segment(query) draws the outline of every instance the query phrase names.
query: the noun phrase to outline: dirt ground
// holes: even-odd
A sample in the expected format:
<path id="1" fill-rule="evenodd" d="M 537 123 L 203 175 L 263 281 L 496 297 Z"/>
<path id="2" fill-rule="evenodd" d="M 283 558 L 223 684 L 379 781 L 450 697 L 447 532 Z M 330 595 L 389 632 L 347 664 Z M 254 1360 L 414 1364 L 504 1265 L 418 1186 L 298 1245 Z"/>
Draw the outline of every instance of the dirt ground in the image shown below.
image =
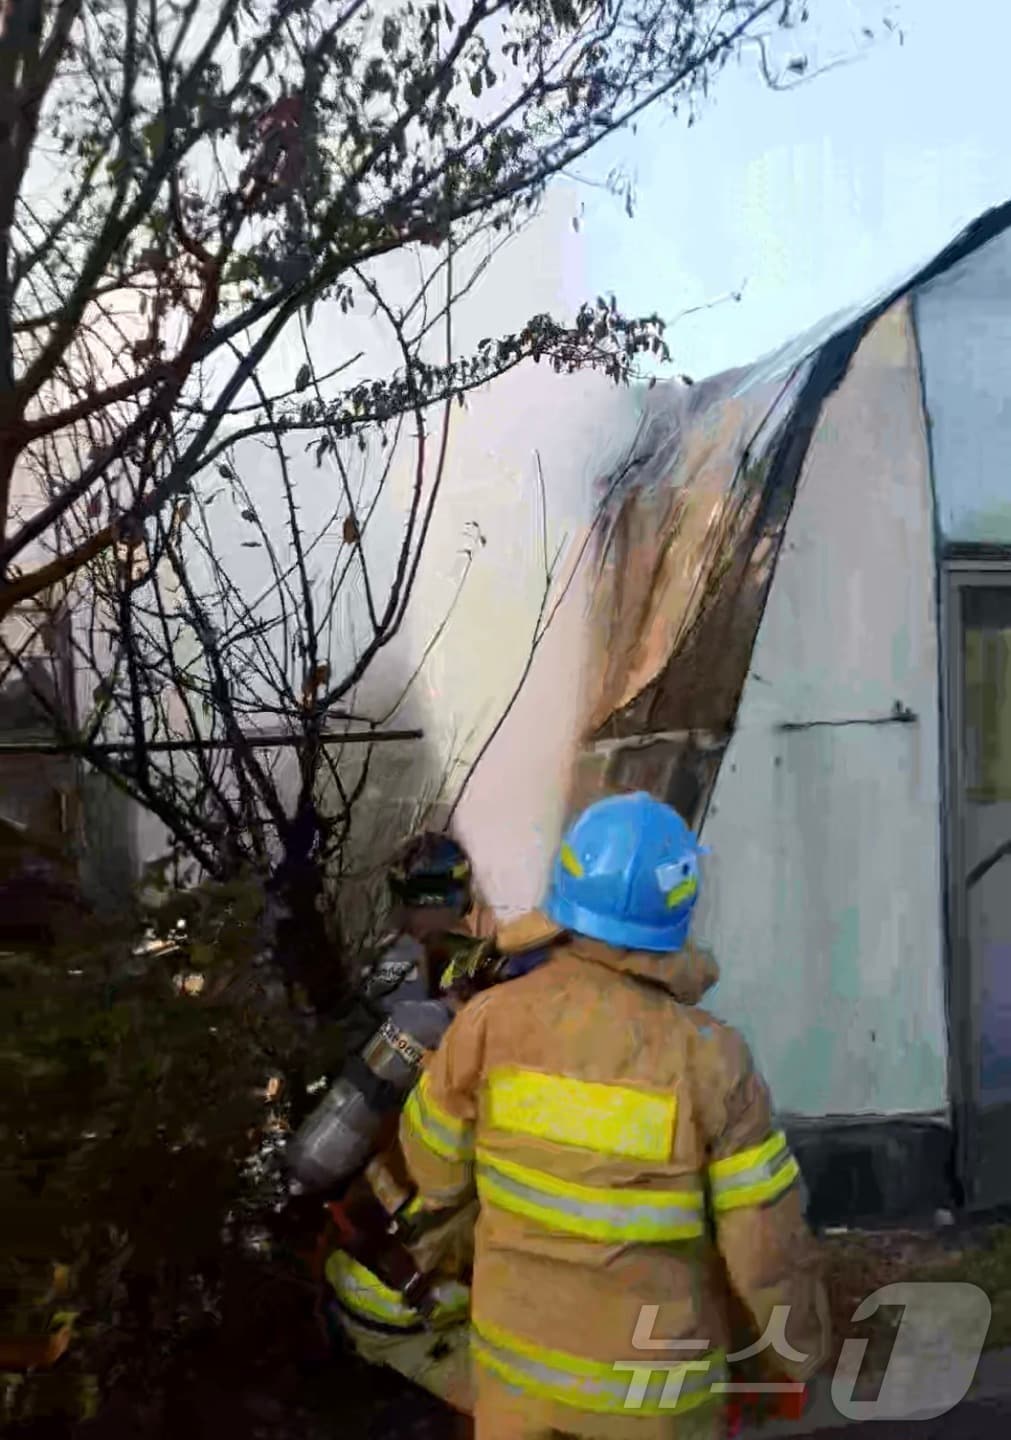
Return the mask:
<path id="1" fill-rule="evenodd" d="M 222 1436 L 241 1435 L 250 1440 L 429 1440 L 456 1440 L 463 1435 L 452 1413 L 391 1372 L 364 1365 L 349 1351 L 333 1349 L 315 1318 L 310 1297 L 281 1273 L 265 1271 L 240 1292 L 234 1285 L 220 1325 L 179 1352 L 157 1386 L 147 1390 L 142 1373 L 118 1386 L 100 1421 L 81 1429 L 79 1440 L 222 1440 Z"/>
<path id="2" fill-rule="evenodd" d="M 991 1299 L 992 1317 L 986 1348 L 1011 1345 L 1011 1228 L 1003 1224 L 975 1227 L 951 1226 L 930 1230 L 853 1231 L 820 1236 L 832 1317 L 835 1355 L 846 1337 L 866 1337 L 869 1341 L 868 1364 L 885 1361 L 900 1317 L 899 1312 L 883 1310 L 866 1322 L 854 1324 L 852 1317 L 858 1305 L 880 1287 L 900 1281 L 953 1279 L 979 1285 Z"/>
<path id="3" fill-rule="evenodd" d="M 334 1351 L 313 1313 L 312 1294 L 279 1269 L 267 1268 L 232 1277 L 220 1324 L 176 1347 L 167 1363 L 149 1368 L 140 1362 L 124 1373 L 98 1420 L 76 1430 L 47 1425 L 24 1432 L 38 1440 L 219 1440 L 224 1435 L 241 1434 L 251 1440 L 465 1440 L 472 1435 L 470 1424 L 389 1371 L 365 1366 L 351 1352 Z M 979 1283 L 991 1297 L 995 1311 L 989 1344 L 1011 1344 L 1011 1228 L 983 1230 L 853 1232 L 821 1236 L 836 1348 L 846 1336 L 868 1336 L 871 1360 L 886 1361 L 899 1314 L 883 1311 L 865 1325 L 854 1325 L 851 1318 L 859 1303 L 880 1286 L 900 1279 L 953 1277 Z"/>

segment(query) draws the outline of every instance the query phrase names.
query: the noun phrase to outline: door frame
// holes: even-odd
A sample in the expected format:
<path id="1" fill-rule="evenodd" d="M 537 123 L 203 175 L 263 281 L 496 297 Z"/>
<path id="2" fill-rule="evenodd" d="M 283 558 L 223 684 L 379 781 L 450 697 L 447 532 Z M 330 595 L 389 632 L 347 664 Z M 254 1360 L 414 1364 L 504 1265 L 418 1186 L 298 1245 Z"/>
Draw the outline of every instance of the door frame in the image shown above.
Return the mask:
<path id="1" fill-rule="evenodd" d="M 962 878 L 965 874 L 964 833 L 966 807 L 962 748 L 963 700 L 963 645 L 961 593 L 971 588 L 999 588 L 1011 591 L 1011 552 L 995 554 L 962 549 L 941 561 L 940 609 L 942 753 L 942 850 L 944 866 L 944 916 L 948 1000 L 949 1074 L 955 1141 L 955 1169 L 964 1200 L 971 1211 L 977 1198 L 976 1145 L 981 1132 L 979 1015 L 981 991 L 980 959 L 972 954 L 968 941 L 966 894 Z"/>

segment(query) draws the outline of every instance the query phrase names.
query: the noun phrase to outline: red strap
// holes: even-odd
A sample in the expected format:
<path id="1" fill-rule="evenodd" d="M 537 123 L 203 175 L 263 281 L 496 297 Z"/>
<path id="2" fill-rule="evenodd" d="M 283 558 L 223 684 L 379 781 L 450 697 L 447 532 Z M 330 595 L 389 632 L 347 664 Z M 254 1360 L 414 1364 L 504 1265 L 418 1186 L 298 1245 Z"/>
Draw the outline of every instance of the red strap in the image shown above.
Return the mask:
<path id="1" fill-rule="evenodd" d="M 793 1420 L 802 1419 L 808 1399 L 808 1391 L 806 1385 L 803 1390 L 781 1394 L 776 1409 L 777 1415 L 781 1418 Z"/>
<path id="2" fill-rule="evenodd" d="M 356 1228 L 350 1219 L 340 1202 L 332 1201 L 326 1205 L 342 1245 L 352 1242 L 358 1233 Z"/>
<path id="3" fill-rule="evenodd" d="M 738 1391 L 733 1399 L 728 1401 L 726 1409 L 727 1434 L 732 1437 L 740 1433 L 746 1412 L 753 1422 L 760 1418 L 771 1419 L 802 1420 L 808 1397 L 808 1391 L 806 1385 L 803 1390 L 770 1393 L 757 1390 Z"/>

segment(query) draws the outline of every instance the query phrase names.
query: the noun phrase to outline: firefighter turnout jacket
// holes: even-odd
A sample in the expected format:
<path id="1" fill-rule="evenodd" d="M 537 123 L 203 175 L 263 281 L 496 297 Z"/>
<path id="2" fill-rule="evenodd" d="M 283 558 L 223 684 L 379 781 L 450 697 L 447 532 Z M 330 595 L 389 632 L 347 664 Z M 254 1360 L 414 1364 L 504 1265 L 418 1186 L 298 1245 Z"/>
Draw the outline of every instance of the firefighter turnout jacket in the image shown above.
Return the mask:
<path id="1" fill-rule="evenodd" d="M 531 974 L 477 996 L 459 1013 L 408 1099 L 401 1120 L 401 1145 L 422 1202 L 433 1210 L 479 1198 L 472 1297 L 472 1354 L 478 1370 L 478 1435 L 542 1433 L 481 1423 L 482 1393 L 537 1412 L 544 1426 L 576 1434 L 617 1435 L 672 1435 L 688 1428 L 681 1417 L 721 1413 L 735 1295 L 742 1302 L 757 1337 L 788 1309 L 779 1375 L 805 1381 L 823 1361 L 828 1346 L 827 1312 L 803 1211 L 798 1166 L 771 1117 L 769 1093 L 740 1034 L 696 1005 L 719 976 L 714 961 L 691 943 L 671 956 L 621 950 L 581 937 L 568 937 L 536 913 L 529 922 L 555 937 L 548 960 Z"/>

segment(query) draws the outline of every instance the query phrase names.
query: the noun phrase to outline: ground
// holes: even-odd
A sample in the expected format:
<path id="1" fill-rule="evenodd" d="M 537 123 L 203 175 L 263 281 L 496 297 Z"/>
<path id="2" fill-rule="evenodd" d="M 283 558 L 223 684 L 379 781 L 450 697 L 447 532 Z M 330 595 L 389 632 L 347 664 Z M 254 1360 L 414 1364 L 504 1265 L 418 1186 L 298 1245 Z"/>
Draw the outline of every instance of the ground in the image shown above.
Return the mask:
<path id="1" fill-rule="evenodd" d="M 312 1314 L 311 1296 L 283 1268 L 268 1267 L 244 1278 L 233 1276 L 221 1324 L 177 1354 L 155 1387 L 142 1369 L 134 1383 L 121 1384 L 116 1400 L 91 1429 L 91 1440 L 217 1440 L 235 1433 L 256 1440 L 466 1440 L 471 1426 L 389 1371 L 372 1370 L 347 1353 L 333 1354 Z M 994 1318 L 989 1341 L 994 1347 L 1011 1344 L 1011 1230 L 1001 1227 L 979 1230 L 901 1231 L 837 1234 L 824 1237 L 828 1286 L 838 1343 L 844 1335 L 869 1334 L 871 1356 L 886 1361 L 896 1316 L 881 1315 L 867 1331 L 853 1326 L 850 1318 L 859 1301 L 890 1280 L 950 1276 L 980 1284 L 992 1298 Z M 968 1402 L 940 1420 L 908 1425 L 874 1422 L 873 1440 L 980 1440 L 1000 1440 L 1011 1431 L 1011 1373 L 1005 1403 Z M 841 1425 L 814 1432 L 826 1438 L 854 1430 Z"/>
<path id="2" fill-rule="evenodd" d="M 1011 1229 L 1001 1224 L 975 1227 L 951 1226 L 935 1229 L 839 1233 L 822 1236 L 836 1350 L 846 1336 L 866 1335 L 869 1339 L 868 1360 L 883 1365 L 890 1349 L 892 1329 L 899 1317 L 882 1312 L 868 1326 L 854 1326 L 851 1317 L 860 1301 L 882 1286 L 899 1280 L 956 1279 L 979 1285 L 990 1296 L 993 1312 L 987 1347 L 998 1350 L 1011 1345 Z M 871 1440 L 1003 1440 L 1011 1431 L 1011 1361 L 1006 1398 L 964 1402 L 951 1413 L 929 1421 L 903 1422 L 869 1421 Z M 839 1425 L 810 1432 L 820 1440 L 852 1436 L 863 1427 Z"/>
<path id="3" fill-rule="evenodd" d="M 836 1347 L 845 1336 L 868 1336 L 870 1355 L 883 1361 L 887 1356 L 892 1330 L 900 1317 L 883 1312 L 867 1326 L 854 1326 L 851 1318 L 858 1304 L 880 1287 L 897 1281 L 952 1279 L 979 1285 L 990 1298 L 993 1312 L 987 1348 L 1000 1348 L 1011 1345 L 1011 1227 L 1003 1225 L 951 1226 L 930 1229 L 861 1231 L 827 1234 L 821 1237 Z"/>
<path id="4" fill-rule="evenodd" d="M 932 1421 L 904 1422 L 873 1422 L 870 1440 L 1004 1440 L 1011 1425 L 1011 1401 L 964 1403 L 949 1414 Z M 833 1429 L 823 1429 L 812 1433 L 812 1440 L 853 1440 L 857 1427 Z"/>
<path id="5" fill-rule="evenodd" d="M 218 1440 L 238 1434 L 249 1440 L 441 1440 L 463 1440 L 454 1415 L 393 1373 L 365 1365 L 349 1352 L 335 1352 L 314 1317 L 311 1297 L 281 1269 L 270 1266 L 231 1276 L 220 1324 L 182 1349 L 154 1382 L 144 1365 L 119 1385 L 98 1422 L 82 1428 L 79 1440 Z M 35 1430 L 25 1440 L 44 1440 Z"/>

